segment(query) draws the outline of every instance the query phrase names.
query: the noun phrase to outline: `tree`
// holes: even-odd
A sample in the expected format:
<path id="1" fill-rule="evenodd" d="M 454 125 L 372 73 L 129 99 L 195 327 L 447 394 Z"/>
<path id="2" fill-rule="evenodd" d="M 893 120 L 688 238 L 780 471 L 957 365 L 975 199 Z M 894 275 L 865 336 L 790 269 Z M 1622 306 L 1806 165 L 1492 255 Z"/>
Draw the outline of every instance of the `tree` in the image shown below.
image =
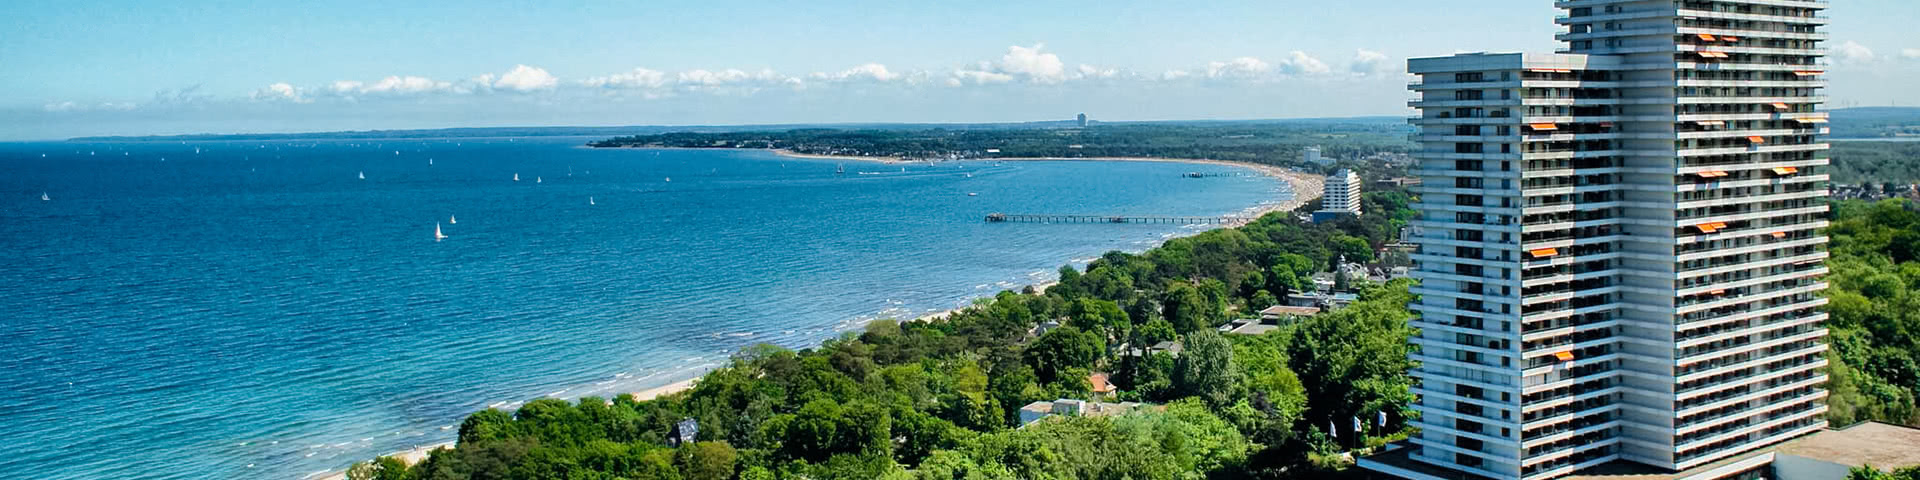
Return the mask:
<path id="1" fill-rule="evenodd" d="M 727 480 L 733 477 L 738 454 L 734 448 L 723 442 L 699 442 L 682 446 L 675 457 L 685 480 Z"/>
<path id="2" fill-rule="evenodd" d="M 417 478 L 405 463 L 393 457 L 381 456 L 372 461 L 356 463 L 346 471 L 347 480 L 410 480 Z"/>
<path id="3" fill-rule="evenodd" d="M 1347 262 L 1366 263 L 1373 260 L 1373 251 L 1366 239 L 1342 234 L 1333 236 L 1332 246 L 1335 253 L 1343 256 Z M 1338 264 L 1333 268 L 1338 269 Z"/>
<path id="4" fill-rule="evenodd" d="M 1050 330 L 1027 347 L 1025 358 L 1043 383 L 1050 383 L 1060 380 L 1060 372 L 1069 369 L 1090 369 L 1103 355 L 1106 346 L 1101 339 L 1092 334 L 1072 326 L 1062 326 Z"/>
<path id="5" fill-rule="evenodd" d="M 1233 346 L 1217 332 L 1210 330 L 1202 330 L 1187 335 L 1183 351 L 1177 360 L 1173 382 L 1180 395 L 1198 397 L 1217 408 L 1223 408 L 1228 405 L 1237 383 L 1237 373 L 1233 360 Z"/>
<path id="6" fill-rule="evenodd" d="M 1218 303 L 1209 297 L 1198 288 L 1184 282 L 1171 282 L 1162 298 L 1162 314 L 1177 332 L 1184 334 L 1213 327 L 1219 323 L 1217 319 L 1223 315 Z"/>

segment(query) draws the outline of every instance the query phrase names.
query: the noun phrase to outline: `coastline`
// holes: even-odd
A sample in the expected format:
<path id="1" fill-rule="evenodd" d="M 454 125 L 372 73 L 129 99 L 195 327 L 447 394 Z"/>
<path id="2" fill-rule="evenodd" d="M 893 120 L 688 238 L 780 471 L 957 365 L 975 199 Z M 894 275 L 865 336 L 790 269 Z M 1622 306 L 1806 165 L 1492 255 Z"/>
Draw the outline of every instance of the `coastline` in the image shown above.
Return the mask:
<path id="1" fill-rule="evenodd" d="M 1241 211 L 1239 215 L 1247 220 L 1190 232 L 1182 236 L 1224 228 L 1234 228 L 1271 213 L 1292 211 L 1321 196 L 1324 176 L 1297 171 L 1277 166 L 1217 160 L 1146 157 L 1101 157 L 1071 158 L 1017 157 L 1013 158 L 978 159 L 975 161 L 1112 161 L 1182 163 L 1246 168 L 1287 183 L 1292 195 L 1284 201 L 1254 205 Z M 692 378 L 632 393 L 636 400 L 646 401 L 691 390 L 706 372 L 702 371 Z M 776 155 L 793 158 L 854 161 L 888 164 L 915 163 L 894 157 L 843 156 L 802 154 L 783 149 L 772 149 Z M 424 461 L 435 450 L 455 447 L 455 442 L 447 441 L 389 453 L 379 457 L 393 457 L 409 465 Z M 909 319 L 895 319 L 901 321 L 929 321 L 957 313 L 975 307 L 967 306 L 925 314 Z M 302 480 L 347 480 L 345 469 L 306 476 Z M 1041 293 L 1056 284 L 1057 280 L 1028 285 Z M 992 298 L 989 294 L 980 298 Z"/>
<path id="2" fill-rule="evenodd" d="M 414 465 L 426 460 L 434 450 L 455 448 L 456 442 L 448 441 L 424 446 L 420 446 L 379 456 L 395 458 L 408 465 Z M 695 387 L 700 377 L 696 377 L 641 391 L 631 393 L 637 401 L 646 401 L 690 390 Z M 315 476 L 304 477 L 313 480 L 346 480 L 347 472 L 343 471 L 328 472 Z"/>
<path id="3" fill-rule="evenodd" d="M 973 161 L 1111 161 L 1181 163 L 1246 168 L 1281 180 L 1289 184 L 1293 197 L 1278 203 L 1258 205 L 1244 212 L 1249 219 L 1257 218 L 1276 211 L 1291 211 L 1322 195 L 1324 176 L 1302 172 L 1279 166 L 1244 162 L 1207 159 L 1194 159 L 1159 157 L 1008 157 L 985 159 L 969 159 Z M 780 156 L 794 158 L 825 160 L 856 161 L 889 164 L 922 163 L 895 157 L 883 157 L 839 155 L 804 154 L 785 149 L 763 149 Z M 1220 228 L 1241 226 L 1234 223 Z M 764 150 L 760 149 L 739 149 L 744 150 Z"/>

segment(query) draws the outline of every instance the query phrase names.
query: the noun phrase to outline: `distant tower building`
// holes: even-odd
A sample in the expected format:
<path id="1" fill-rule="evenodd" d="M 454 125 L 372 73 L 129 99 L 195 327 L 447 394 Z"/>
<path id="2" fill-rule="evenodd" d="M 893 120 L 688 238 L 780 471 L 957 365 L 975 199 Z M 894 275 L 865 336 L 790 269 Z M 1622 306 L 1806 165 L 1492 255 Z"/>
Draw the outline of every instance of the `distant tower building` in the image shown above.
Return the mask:
<path id="1" fill-rule="evenodd" d="M 1079 113 L 1077 117 L 1077 123 L 1079 127 L 1083 128 L 1088 127 L 1089 121 L 1087 115 L 1083 113 Z"/>
<path id="2" fill-rule="evenodd" d="M 1322 164 L 1326 161 L 1321 156 L 1321 148 L 1317 146 L 1306 147 L 1303 154 L 1303 158 L 1307 163 L 1314 164 Z"/>
<path id="3" fill-rule="evenodd" d="M 1341 169 L 1333 175 L 1326 178 L 1324 183 L 1323 208 L 1312 215 L 1315 222 L 1324 221 L 1344 216 L 1356 216 L 1361 214 L 1361 181 L 1358 175 L 1349 169 Z"/>

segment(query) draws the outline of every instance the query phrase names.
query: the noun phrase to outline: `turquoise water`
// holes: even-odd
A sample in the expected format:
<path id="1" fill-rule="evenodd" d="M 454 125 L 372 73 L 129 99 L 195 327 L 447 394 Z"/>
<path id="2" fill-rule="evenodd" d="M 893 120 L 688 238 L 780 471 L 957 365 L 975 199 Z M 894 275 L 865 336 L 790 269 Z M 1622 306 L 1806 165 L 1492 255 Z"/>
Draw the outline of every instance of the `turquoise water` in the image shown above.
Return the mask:
<path id="1" fill-rule="evenodd" d="M 1232 167 L 1132 162 L 987 162 L 904 166 L 785 158 L 758 151 L 598 150 L 576 147 L 587 138 L 340 142 L 74 143 L 0 144 L 0 352 L 0 438 L 10 439 L 10 455 L 0 456 L 0 478 L 302 478 L 380 454 L 450 440 L 465 414 L 545 396 L 565 398 L 639 391 L 689 378 L 744 345 L 763 341 L 802 348 L 880 317 L 908 318 L 965 304 L 973 298 L 1051 279 L 1056 267 L 1113 250 L 1140 250 L 1192 229 L 1162 225 L 984 224 L 986 213 L 1221 215 L 1285 197 L 1285 184 L 1267 177 L 1181 178 L 1188 171 L 1230 171 Z"/>

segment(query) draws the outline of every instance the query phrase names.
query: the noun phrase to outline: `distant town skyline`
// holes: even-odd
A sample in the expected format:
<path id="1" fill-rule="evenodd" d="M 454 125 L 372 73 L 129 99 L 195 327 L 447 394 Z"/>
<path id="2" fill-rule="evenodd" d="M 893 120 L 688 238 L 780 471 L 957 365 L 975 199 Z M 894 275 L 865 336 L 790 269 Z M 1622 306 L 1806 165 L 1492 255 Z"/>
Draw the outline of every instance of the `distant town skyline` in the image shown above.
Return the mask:
<path id="1" fill-rule="evenodd" d="M 1407 114 L 1405 58 L 1459 51 L 1554 51 L 1551 0 L 1480 0 L 1469 10 L 1451 2 L 1364 0 L 1348 2 L 1228 1 L 1194 5 L 1137 1 L 1046 3 L 986 1 L 951 4 L 827 1 L 796 5 L 737 1 L 658 4 L 564 0 L 537 4 L 489 0 L 442 5 L 336 0 L 267 5 L 212 1 L 152 3 L 120 0 L 20 0 L 0 6 L 10 21 L 0 31 L 0 140 L 54 139 L 90 135 L 286 132 L 486 126 L 747 124 L 873 122 L 986 122 L 1071 119 L 1079 112 L 1101 121 L 1318 117 Z M 1920 41 L 1906 31 L 1920 4 L 1907 0 L 1851 0 L 1832 9 L 1834 25 L 1832 107 L 1920 104 L 1907 79 L 1920 72 Z"/>

